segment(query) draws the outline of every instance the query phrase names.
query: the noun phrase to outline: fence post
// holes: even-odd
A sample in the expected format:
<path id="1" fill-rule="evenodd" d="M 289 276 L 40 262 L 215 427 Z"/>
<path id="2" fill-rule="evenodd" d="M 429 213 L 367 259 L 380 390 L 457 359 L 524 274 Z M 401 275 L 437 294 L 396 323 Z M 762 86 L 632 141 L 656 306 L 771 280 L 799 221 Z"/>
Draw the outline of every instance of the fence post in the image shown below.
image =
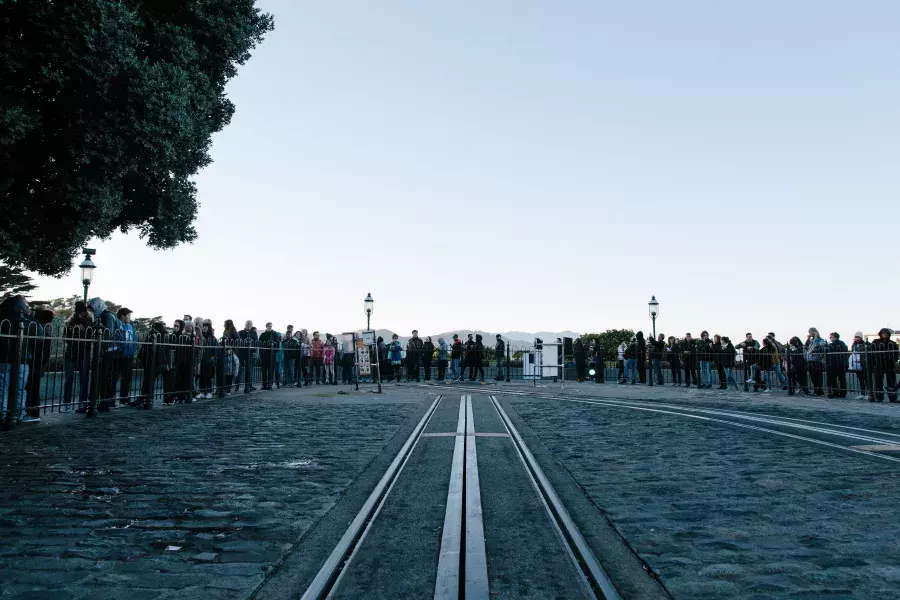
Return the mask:
<path id="1" fill-rule="evenodd" d="M 17 418 L 18 407 L 19 381 L 20 368 L 22 357 L 24 326 L 24 315 L 20 314 L 17 319 L 15 324 L 16 332 L 16 345 L 13 354 L 13 360 L 9 367 L 10 368 L 8 381 L 7 412 L 4 426 L 4 430 L 10 430 L 14 425 Z"/>
<path id="2" fill-rule="evenodd" d="M 145 377 L 149 377 L 149 384 L 147 387 L 147 394 L 145 398 L 143 407 L 146 409 L 151 409 L 153 405 L 153 401 L 155 393 L 156 381 L 156 365 L 158 334 L 154 333 L 151 333 L 152 337 L 151 349 L 151 353 L 146 367 L 149 373 L 145 373 Z"/>
<path id="3" fill-rule="evenodd" d="M 505 380 L 508 384 L 510 381 L 511 356 L 510 350 L 510 346 L 509 341 L 506 346 L 506 376 Z"/>
<path id="4" fill-rule="evenodd" d="M 103 328 L 99 327 L 96 331 L 95 336 L 94 349 L 92 358 L 91 377 L 91 386 L 89 394 L 89 405 L 86 414 L 87 417 L 95 417 L 96 413 L 98 398 L 101 392 L 100 385 L 100 374 Z"/>

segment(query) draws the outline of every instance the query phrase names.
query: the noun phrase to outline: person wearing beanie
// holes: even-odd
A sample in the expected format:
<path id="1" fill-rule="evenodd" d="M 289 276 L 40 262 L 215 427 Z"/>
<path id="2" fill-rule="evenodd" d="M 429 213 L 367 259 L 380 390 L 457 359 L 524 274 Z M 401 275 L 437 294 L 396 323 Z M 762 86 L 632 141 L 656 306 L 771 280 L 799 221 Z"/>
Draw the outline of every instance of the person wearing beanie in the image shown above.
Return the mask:
<path id="1" fill-rule="evenodd" d="M 856 375 L 860 391 L 860 395 L 855 398 L 858 400 L 863 400 L 867 399 L 868 379 L 869 370 L 867 366 L 869 355 L 869 345 L 864 339 L 863 331 L 858 331 L 854 334 L 854 338 L 851 347 L 851 352 L 848 363 L 849 370 Z"/>
<path id="2" fill-rule="evenodd" d="M 900 355 L 897 344 L 889 338 L 893 332 L 888 328 L 882 328 L 879 332 L 878 338 L 872 342 L 869 355 L 872 366 L 873 378 L 873 393 L 869 401 L 882 403 L 885 389 L 887 389 L 889 402 L 897 402 L 897 384 L 895 366 Z"/>
<path id="3" fill-rule="evenodd" d="M 712 365 L 711 361 L 712 345 L 708 331 L 705 330 L 701 332 L 700 339 L 696 341 L 695 346 L 697 350 L 697 356 L 700 368 L 700 388 L 711 389 L 712 385 Z"/>
<path id="4" fill-rule="evenodd" d="M 846 398 L 847 392 L 847 387 L 846 374 L 848 367 L 848 349 L 845 343 L 840 339 L 840 335 L 836 332 L 832 332 L 829 336 L 829 341 L 827 349 L 826 380 L 826 389 L 828 398 Z"/>

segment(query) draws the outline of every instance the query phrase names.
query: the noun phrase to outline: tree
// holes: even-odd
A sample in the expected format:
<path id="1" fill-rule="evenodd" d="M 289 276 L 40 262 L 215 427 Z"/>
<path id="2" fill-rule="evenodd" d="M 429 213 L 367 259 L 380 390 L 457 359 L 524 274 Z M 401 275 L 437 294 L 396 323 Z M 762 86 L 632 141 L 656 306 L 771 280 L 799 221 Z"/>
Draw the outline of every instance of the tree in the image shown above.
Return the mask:
<path id="1" fill-rule="evenodd" d="M 36 287 L 28 276 L 19 268 L 0 263 L 0 300 L 17 295 L 27 296 L 29 292 L 33 291 Z"/>
<path id="2" fill-rule="evenodd" d="M 604 348 L 604 354 L 605 360 L 616 360 L 617 348 L 622 341 L 629 342 L 635 335 L 634 331 L 630 329 L 609 329 L 601 333 L 588 333 L 581 336 L 583 342 L 586 348 L 590 348 L 591 344 L 597 342 L 602 344 Z"/>
<path id="3" fill-rule="evenodd" d="M 161 316 L 157 316 L 152 318 L 133 318 L 132 323 L 136 335 L 145 335 L 149 334 L 152 323 L 163 320 Z"/>
<path id="4" fill-rule="evenodd" d="M 69 270 L 74 253 L 93 237 L 108 238 L 113 232 L 137 229 L 151 248 L 164 249 L 195 240 L 196 189 L 191 177 L 210 162 L 211 135 L 229 123 L 235 107 L 225 95 L 225 86 L 274 24 L 272 17 L 255 7 L 256 0 L 182 0 L 173 3 L 154 0 L 80 0 L 76 2 L 19 1 L 0 2 L 0 81 L 0 160 L 4 166 L 0 181 L 0 257 L 10 264 L 49 275 L 60 275 Z"/>

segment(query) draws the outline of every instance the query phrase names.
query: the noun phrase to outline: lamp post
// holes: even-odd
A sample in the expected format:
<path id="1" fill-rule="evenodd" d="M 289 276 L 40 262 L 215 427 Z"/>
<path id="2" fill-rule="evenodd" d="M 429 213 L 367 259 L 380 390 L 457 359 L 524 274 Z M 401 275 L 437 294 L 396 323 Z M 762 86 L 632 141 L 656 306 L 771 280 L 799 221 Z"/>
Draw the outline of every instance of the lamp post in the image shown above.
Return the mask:
<path id="1" fill-rule="evenodd" d="M 648 303 L 649 309 L 649 313 L 652 319 L 653 323 L 653 339 L 656 340 L 656 333 L 655 322 L 659 313 L 659 304 L 654 295 L 653 295 L 650 302 Z"/>
<path id="2" fill-rule="evenodd" d="M 87 248 L 83 248 L 82 251 L 84 254 L 84 260 L 78 265 L 81 270 L 81 277 L 83 285 L 84 293 L 83 299 L 85 303 L 87 302 L 88 290 L 93 278 L 93 273 L 96 266 L 91 259 L 91 256 L 97 252 L 93 249 Z"/>
<path id="3" fill-rule="evenodd" d="M 373 310 L 374 305 L 374 301 L 370 292 L 364 300 L 365 311 L 367 316 L 367 330 L 370 330 L 370 323 L 371 317 Z"/>
<path id="4" fill-rule="evenodd" d="M 378 393 L 382 392 L 380 373 L 380 362 L 381 358 L 377 342 L 374 338 L 374 331 L 372 335 L 375 348 L 375 373 L 378 389 Z M 370 293 L 368 293 L 364 301 L 364 309 L 367 316 L 367 331 L 371 331 L 371 317 L 374 307 L 374 301 Z"/>

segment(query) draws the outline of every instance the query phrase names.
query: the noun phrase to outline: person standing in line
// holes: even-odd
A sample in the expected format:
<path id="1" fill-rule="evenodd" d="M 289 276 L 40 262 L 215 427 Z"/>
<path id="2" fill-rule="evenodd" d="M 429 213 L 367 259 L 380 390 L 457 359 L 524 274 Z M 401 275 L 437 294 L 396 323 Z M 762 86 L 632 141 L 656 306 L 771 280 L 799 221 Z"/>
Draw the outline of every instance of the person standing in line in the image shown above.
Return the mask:
<path id="1" fill-rule="evenodd" d="M 390 362 L 387 347 L 382 336 L 378 336 L 376 343 L 376 347 L 379 364 L 379 376 L 381 383 L 385 383 L 391 376 Z M 337 340 L 335 336 L 336 348 L 337 346 Z"/>
<path id="2" fill-rule="evenodd" d="M 309 357 L 312 370 L 312 376 L 316 385 L 320 385 L 321 376 L 324 363 L 324 343 L 320 338 L 320 334 L 318 331 L 314 331 L 310 346 L 310 353 Z"/>
<path id="3" fill-rule="evenodd" d="M 434 357 L 435 347 L 430 336 L 429 336 L 424 339 L 421 355 L 421 362 L 424 374 L 424 381 L 431 381 L 431 374 Z"/>
<path id="4" fill-rule="evenodd" d="M 635 385 L 636 381 L 637 359 L 636 360 L 637 346 L 637 337 L 633 337 L 627 346 L 624 354 L 625 360 L 624 383 L 628 383 L 630 378 L 630 385 Z"/>
<path id="5" fill-rule="evenodd" d="M 470 365 L 470 380 L 474 382 L 478 376 L 480 382 L 484 382 L 485 378 L 484 367 L 483 368 L 484 351 L 483 338 L 480 334 L 476 334 L 473 352 L 474 356 L 470 355 L 467 360 Z"/>
<path id="6" fill-rule="evenodd" d="M 295 351 L 297 346 L 296 340 L 294 338 L 294 329 L 293 325 L 289 324 L 282 338 L 283 365 L 282 370 L 282 385 L 286 387 L 293 386 L 295 381 L 296 355 Z"/>
<path id="7" fill-rule="evenodd" d="M 268 391 L 273 389 L 274 377 L 274 366 L 276 354 L 276 347 L 277 339 L 271 322 L 267 322 L 265 326 L 265 331 L 258 336 L 260 351 L 260 361 L 262 385 L 262 390 Z"/>
<path id="8" fill-rule="evenodd" d="M 651 376 L 655 376 L 657 380 L 657 385 L 664 385 L 664 380 L 661 368 L 661 361 L 666 352 L 666 346 L 664 333 L 660 333 L 655 340 L 650 340 L 650 362 L 652 371 Z"/>
<path id="9" fill-rule="evenodd" d="M 171 403 L 192 403 L 193 355 L 193 321 L 176 320 L 174 323 L 173 332 L 170 338 L 174 347 L 172 360 L 174 372 L 172 388 L 172 392 L 167 399 Z"/>
<path id="10" fill-rule="evenodd" d="M 230 356 L 226 356 L 224 348 L 220 348 L 218 352 L 216 370 L 217 371 L 216 380 L 217 394 L 219 398 L 223 398 L 231 394 L 234 376 L 238 375 L 240 362 L 233 352 L 240 342 L 240 337 L 232 319 L 226 319 L 223 328 L 223 333 L 219 343 L 233 350 Z M 226 381 L 227 370 L 231 367 L 234 360 L 237 360 L 238 369 L 232 373 L 231 379 L 232 383 Z"/>
<path id="11" fill-rule="evenodd" d="M 421 363 L 424 345 L 423 341 L 419 338 L 417 330 L 412 330 L 412 336 L 407 343 L 407 377 L 408 381 L 420 382 L 419 367 Z"/>
<path id="12" fill-rule="evenodd" d="M 33 336 L 30 368 L 26 383 L 27 396 L 26 407 L 26 414 L 20 422 L 40 422 L 42 379 L 49 366 L 53 333 L 51 323 L 54 316 L 53 310 L 39 309 L 34 310 L 34 323 L 28 325 L 24 335 Z"/>
<path id="13" fill-rule="evenodd" d="M 252 386 L 253 372 L 253 367 L 252 358 L 255 348 L 258 344 L 258 336 L 251 320 L 246 320 L 244 329 L 239 332 L 240 348 L 237 354 L 240 362 L 240 370 L 238 376 L 238 380 L 244 384 L 244 393 L 248 394 L 256 389 Z"/>
<path id="14" fill-rule="evenodd" d="M 636 365 L 639 381 L 642 386 L 646 383 L 646 349 L 646 341 L 642 331 L 638 331 L 636 334 Z"/>
<path id="15" fill-rule="evenodd" d="M 729 337 L 716 335 L 713 340 L 718 340 L 718 347 L 714 345 L 717 358 L 718 371 L 720 380 L 720 389 L 728 389 L 729 384 L 734 384 L 735 390 L 739 390 L 737 382 L 734 376 L 734 370 L 736 351 Z"/>
<path id="16" fill-rule="evenodd" d="M 624 339 L 617 348 L 617 375 L 619 384 L 623 384 L 627 383 L 625 367 L 626 365 L 628 345 Z"/>
<path id="17" fill-rule="evenodd" d="M 298 376 L 298 382 L 302 376 L 303 385 L 307 387 L 309 386 L 311 381 L 310 364 L 310 360 L 309 356 L 310 352 L 310 341 L 308 335 L 308 331 L 305 329 L 300 329 L 300 368 L 301 372 Z M 350 373 L 348 370 L 346 377 L 349 383 L 350 377 Z"/>
<path id="18" fill-rule="evenodd" d="M 769 332 L 766 337 L 771 341 L 775 348 L 777 356 L 774 366 L 774 370 L 777 378 L 783 390 L 787 389 L 788 382 L 782 368 L 782 361 L 784 358 L 784 345 L 778 342 L 773 332 Z"/>
<path id="19" fill-rule="evenodd" d="M 847 392 L 847 382 L 846 377 L 849 361 L 849 351 L 845 343 L 841 340 L 838 332 L 832 332 L 829 336 L 829 342 L 827 348 L 827 368 L 826 372 L 827 376 L 826 387 L 827 397 L 841 399 L 846 398 Z"/>
<path id="20" fill-rule="evenodd" d="M 897 384 L 895 366 L 898 360 L 898 345 L 889 338 L 893 332 L 888 328 L 882 328 L 879 332 L 878 338 L 872 342 L 869 354 L 873 373 L 873 391 L 870 401 L 875 402 L 883 402 L 884 392 L 886 388 L 889 402 L 893 403 L 897 402 Z"/>
<path id="21" fill-rule="evenodd" d="M 202 397 L 208 399 L 212 399 L 213 383 L 217 364 L 218 344 L 212 324 L 208 319 L 203 321 L 201 335 L 200 391 Z"/>
<path id="22" fill-rule="evenodd" d="M 763 393 L 770 393 L 769 371 L 772 369 L 777 353 L 772 342 L 768 338 L 764 338 L 761 350 L 757 354 L 757 365 L 753 391 L 756 392 L 762 389 Z"/>
<path id="23" fill-rule="evenodd" d="M 827 344 L 821 336 L 816 328 L 810 328 L 808 332 L 808 337 L 805 344 L 806 358 L 810 376 L 813 386 L 813 393 L 817 396 L 824 396 L 825 392 L 823 386 L 824 364 L 827 350 Z"/>
<path id="24" fill-rule="evenodd" d="M 500 381 L 504 379 L 504 369 L 506 354 L 506 346 L 502 338 L 501 334 L 497 333 L 496 336 L 495 350 L 496 368 L 497 373 L 496 376 L 496 380 Z"/>
<path id="25" fill-rule="evenodd" d="M 855 399 L 860 400 L 864 400 L 868 399 L 867 392 L 869 388 L 867 374 L 868 376 L 867 362 L 869 351 L 868 344 L 864 340 L 862 331 L 856 331 L 851 348 L 852 353 L 849 358 L 849 371 L 856 373 L 860 391 L 860 395 Z"/>
<path id="26" fill-rule="evenodd" d="M 761 345 L 753 338 L 753 334 L 748 332 L 745 336 L 745 341 L 740 343 L 736 348 L 742 350 L 743 378 L 747 384 L 755 383 L 756 379 L 755 377 L 757 366 L 757 355 Z"/>
<path id="27" fill-rule="evenodd" d="M 73 403 L 73 396 L 76 378 L 79 384 L 79 399 L 77 413 L 86 413 L 89 407 L 88 396 L 90 383 L 91 345 L 89 330 L 94 322 L 94 317 L 87 304 L 82 301 L 76 301 L 74 311 L 65 324 L 64 373 L 64 402 L 68 405 Z"/>
<path id="28" fill-rule="evenodd" d="M 576 375 L 576 382 L 584 382 L 586 375 L 587 356 L 581 338 L 579 337 L 574 340 L 573 347 L 573 351 Z"/>
<path id="29" fill-rule="evenodd" d="M 168 336 L 168 332 L 163 321 L 152 322 L 148 343 L 142 345 L 139 358 L 143 372 L 141 387 L 141 403 L 144 409 L 152 409 L 157 381 L 161 376 L 164 383 L 164 391 L 169 368 L 168 359 L 168 352 L 164 343 Z M 152 341 L 155 337 L 158 343 L 154 346 Z M 164 394 L 164 403 L 167 399 Z"/>
<path id="30" fill-rule="evenodd" d="M 796 388 L 799 388 L 804 395 L 809 395 L 807 372 L 807 364 L 805 356 L 805 349 L 803 343 L 798 336 L 794 336 L 789 341 L 787 349 L 787 354 L 790 365 L 788 380 L 788 395 L 793 396 Z"/>
<path id="31" fill-rule="evenodd" d="M 324 346 L 323 352 L 324 370 L 323 381 L 327 380 L 327 384 L 332 385 L 336 385 L 337 383 L 335 379 L 335 359 L 336 351 L 335 340 L 329 338 L 328 341 Z"/>
<path id="32" fill-rule="evenodd" d="M 698 356 L 695 341 L 690 333 L 687 333 L 681 345 L 685 376 L 685 380 L 684 387 L 691 387 L 692 383 L 692 378 L 698 389 L 702 387 L 698 374 Z"/>
<path id="33" fill-rule="evenodd" d="M 122 349 L 122 359 L 120 364 L 119 383 L 119 405 L 126 405 L 130 403 L 130 399 L 133 376 L 133 365 L 134 357 L 137 352 L 137 346 L 134 328 L 132 321 L 132 311 L 124 307 L 118 310 L 116 315 L 123 326 L 119 333 Z"/>
<path id="34" fill-rule="evenodd" d="M 393 370 L 396 385 L 401 384 L 403 361 L 403 347 L 397 334 L 392 334 L 392 340 L 388 347 L 389 355 Z"/>
<path id="35" fill-rule="evenodd" d="M 438 362 L 437 369 L 437 381 L 443 382 L 445 379 L 445 375 L 448 363 L 448 359 L 450 352 L 447 342 L 440 336 L 438 340 L 437 355 Z"/>
<path id="36" fill-rule="evenodd" d="M 464 345 L 464 350 L 462 364 L 462 371 L 460 377 L 461 382 L 466 378 L 466 370 L 468 369 L 471 374 L 471 367 L 474 363 L 474 353 L 476 344 L 473 338 L 473 334 L 469 333 L 467 337 L 468 338 Z"/>
<path id="37" fill-rule="evenodd" d="M 695 345 L 697 349 L 697 353 L 700 369 L 700 388 L 712 389 L 712 365 L 711 361 L 712 345 L 708 331 L 703 330 L 700 339 L 696 341 Z"/>
<path id="38" fill-rule="evenodd" d="M 458 334 L 454 333 L 452 339 L 450 357 L 450 377 L 451 381 L 455 381 L 460 378 L 460 359 L 462 358 L 463 348 L 461 340 L 459 338 Z"/>
<path id="39" fill-rule="evenodd" d="M 672 386 L 682 386 L 682 369 L 681 358 L 682 352 L 680 342 L 673 336 L 669 336 L 668 339 L 667 358 L 672 375 L 673 382 Z"/>

